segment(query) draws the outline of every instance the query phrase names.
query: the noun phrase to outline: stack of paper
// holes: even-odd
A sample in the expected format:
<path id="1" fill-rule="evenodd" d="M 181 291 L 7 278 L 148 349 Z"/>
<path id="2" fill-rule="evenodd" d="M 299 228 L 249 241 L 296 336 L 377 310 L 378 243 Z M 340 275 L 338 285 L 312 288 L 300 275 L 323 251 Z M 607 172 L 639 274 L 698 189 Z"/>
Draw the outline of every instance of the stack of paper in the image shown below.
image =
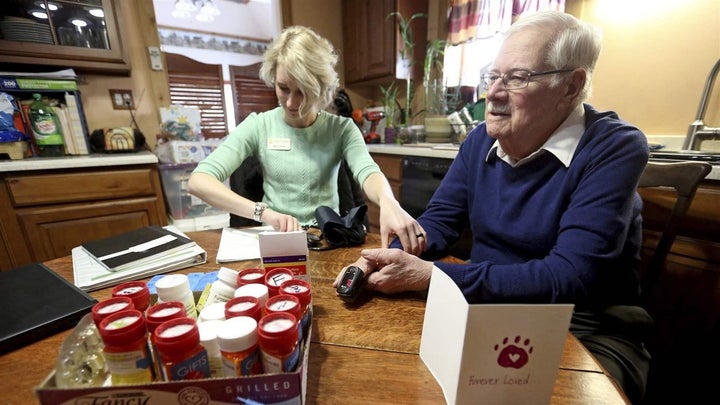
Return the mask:
<path id="1" fill-rule="evenodd" d="M 163 228 L 155 226 L 149 226 L 108 238 L 92 241 L 72 249 L 74 276 L 74 284 L 86 292 L 118 284 L 125 281 L 142 278 L 199 264 L 205 263 L 207 259 L 207 252 L 173 226 Z"/>

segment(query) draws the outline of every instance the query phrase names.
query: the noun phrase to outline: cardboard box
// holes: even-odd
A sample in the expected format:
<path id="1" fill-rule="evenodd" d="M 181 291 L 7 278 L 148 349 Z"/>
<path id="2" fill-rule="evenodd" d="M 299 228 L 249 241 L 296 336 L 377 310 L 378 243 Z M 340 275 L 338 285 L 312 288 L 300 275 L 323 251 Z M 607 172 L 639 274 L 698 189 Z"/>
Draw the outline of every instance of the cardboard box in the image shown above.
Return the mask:
<path id="1" fill-rule="evenodd" d="M 212 378 L 208 379 L 165 382 L 156 382 L 149 384 L 83 388 L 59 388 L 55 383 L 55 370 L 35 389 L 35 393 L 42 405 L 110 404 L 133 404 L 154 405 L 177 404 L 230 404 L 247 403 L 250 399 L 260 404 L 280 404 L 285 405 L 304 404 L 307 391 L 307 371 L 312 330 L 308 328 L 301 344 L 301 362 L 296 370 L 292 372 L 267 374 L 243 377 Z M 202 296 L 204 291 L 217 277 L 217 271 L 208 273 L 192 273 L 188 275 L 198 307 L 202 306 Z M 151 303 L 158 302 L 154 284 L 163 275 L 154 276 L 148 286 L 151 291 Z"/>
<path id="2" fill-rule="evenodd" d="M 197 163 L 204 159 L 222 143 L 223 139 L 210 139 L 201 141 L 184 141 L 174 140 L 157 144 L 155 153 L 162 163 Z"/>
<path id="3" fill-rule="evenodd" d="M 108 387 L 100 387 L 73 389 L 69 388 L 58 388 L 55 383 L 55 373 L 53 372 L 35 389 L 35 393 L 42 405 L 113 403 L 155 405 L 178 404 L 230 404 L 247 403 L 248 399 L 263 404 L 281 404 L 285 405 L 304 404 L 307 391 L 307 372 L 310 344 L 304 344 L 301 364 L 296 371 L 292 372 L 233 378 L 219 378 L 166 382 L 157 382 L 149 384 Z M 310 342 L 310 332 L 304 342 Z"/>

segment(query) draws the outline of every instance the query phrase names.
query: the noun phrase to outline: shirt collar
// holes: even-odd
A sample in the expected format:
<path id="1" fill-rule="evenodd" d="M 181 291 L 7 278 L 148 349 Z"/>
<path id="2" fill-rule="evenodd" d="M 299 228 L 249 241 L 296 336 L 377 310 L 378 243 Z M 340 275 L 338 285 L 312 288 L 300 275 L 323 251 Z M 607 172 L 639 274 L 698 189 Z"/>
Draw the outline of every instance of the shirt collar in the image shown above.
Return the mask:
<path id="1" fill-rule="evenodd" d="M 577 106 L 549 138 L 542 147 L 528 156 L 518 161 L 511 158 L 505 153 L 497 140 L 493 144 L 488 153 L 485 159 L 486 163 L 492 156 L 493 151 L 501 159 L 514 167 L 527 163 L 546 151 L 550 152 L 554 155 L 567 167 L 569 167 L 580 140 L 585 130 L 585 111 L 582 103 Z"/>

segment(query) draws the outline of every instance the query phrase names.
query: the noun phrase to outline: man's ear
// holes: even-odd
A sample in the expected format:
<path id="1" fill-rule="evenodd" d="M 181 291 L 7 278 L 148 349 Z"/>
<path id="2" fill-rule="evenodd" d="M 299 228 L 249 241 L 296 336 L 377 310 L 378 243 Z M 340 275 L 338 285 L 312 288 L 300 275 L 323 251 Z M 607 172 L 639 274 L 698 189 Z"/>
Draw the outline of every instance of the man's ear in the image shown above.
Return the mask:
<path id="1" fill-rule="evenodd" d="M 579 68 L 571 71 L 571 78 L 567 85 L 566 96 L 574 99 L 579 96 L 581 92 L 585 85 L 586 79 L 586 70 Z"/>

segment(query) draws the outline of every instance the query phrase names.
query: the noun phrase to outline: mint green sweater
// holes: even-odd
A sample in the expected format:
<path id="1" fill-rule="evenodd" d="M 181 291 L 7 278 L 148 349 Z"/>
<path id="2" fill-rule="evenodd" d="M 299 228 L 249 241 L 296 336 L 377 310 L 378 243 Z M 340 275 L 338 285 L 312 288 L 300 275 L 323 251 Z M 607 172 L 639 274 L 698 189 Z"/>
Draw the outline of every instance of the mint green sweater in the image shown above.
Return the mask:
<path id="1" fill-rule="evenodd" d="M 321 111 L 316 121 L 309 128 L 293 128 L 284 123 L 282 107 L 278 107 L 267 112 L 251 114 L 230 133 L 219 147 L 198 165 L 195 171 L 211 175 L 221 181 L 227 179 L 242 163 L 249 156 L 257 156 L 262 166 L 263 178 L 264 201 L 275 211 L 295 216 L 301 224 L 313 223 L 315 209 L 322 204 L 339 211 L 339 201 L 337 182 L 338 171 L 342 158 L 346 160 L 355 180 L 362 185 L 370 174 L 381 171 L 370 155 L 360 131 L 351 119 Z"/>

